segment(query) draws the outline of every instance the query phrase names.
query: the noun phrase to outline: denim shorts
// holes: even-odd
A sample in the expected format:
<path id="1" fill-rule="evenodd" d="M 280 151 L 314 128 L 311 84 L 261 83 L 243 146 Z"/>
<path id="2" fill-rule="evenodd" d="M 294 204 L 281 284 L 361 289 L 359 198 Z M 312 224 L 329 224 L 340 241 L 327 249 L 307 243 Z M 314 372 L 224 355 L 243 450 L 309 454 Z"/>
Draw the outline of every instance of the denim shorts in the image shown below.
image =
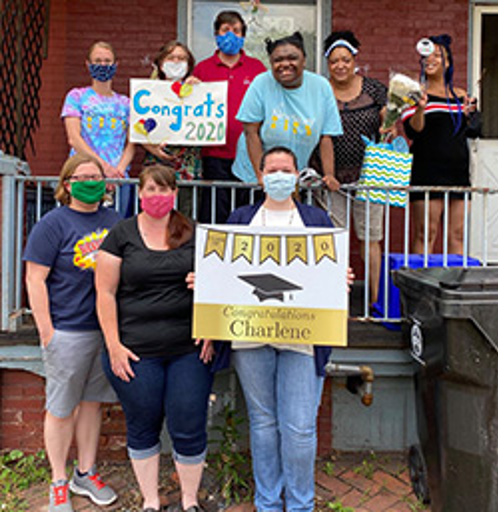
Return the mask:
<path id="1" fill-rule="evenodd" d="M 126 417 L 128 453 L 131 459 L 146 459 L 160 452 L 160 436 L 165 417 L 168 431 L 173 445 L 175 459 L 181 463 L 194 464 L 203 461 L 206 455 L 207 439 L 206 429 L 208 404 L 213 378 L 210 367 L 200 360 L 198 351 L 170 358 L 162 357 L 141 358 L 138 362 L 130 361 L 135 377 L 128 382 L 123 381 L 112 372 L 108 354 L 105 350 L 102 358 L 104 370 L 122 405 Z"/>
<path id="2" fill-rule="evenodd" d="M 101 355 L 104 343 L 101 331 L 69 331 L 55 330 L 52 338 L 47 346 L 42 349 L 42 354 L 46 378 L 46 410 L 56 417 L 63 418 L 69 417 L 81 401 L 98 402 L 116 402 L 117 399 L 102 369 L 101 362 Z"/>

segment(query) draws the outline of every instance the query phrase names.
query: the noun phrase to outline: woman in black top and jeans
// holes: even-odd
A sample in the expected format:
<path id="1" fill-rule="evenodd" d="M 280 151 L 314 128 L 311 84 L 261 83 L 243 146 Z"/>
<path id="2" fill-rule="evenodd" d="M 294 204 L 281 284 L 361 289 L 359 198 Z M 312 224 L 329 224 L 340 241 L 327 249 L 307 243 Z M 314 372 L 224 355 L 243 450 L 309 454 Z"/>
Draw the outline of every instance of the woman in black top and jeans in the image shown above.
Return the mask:
<path id="1" fill-rule="evenodd" d="M 140 176 L 139 193 L 142 211 L 139 215 L 119 223 L 109 234 L 99 253 L 96 272 L 97 310 L 107 346 L 103 359 L 106 373 L 121 402 L 126 417 L 128 451 L 144 500 L 144 510 L 150 512 L 159 510 L 158 478 L 161 430 L 165 415 L 173 447 L 173 453 L 182 493 L 181 510 L 192 512 L 199 510 L 197 496 L 206 454 L 206 419 L 212 376 L 208 364 L 212 354 L 211 342 L 194 341 L 191 337 L 192 293 L 187 287 L 186 277 L 193 269 L 194 253 L 193 226 L 186 217 L 172 209 L 177 192 L 174 170 L 159 166 L 145 167 Z"/>

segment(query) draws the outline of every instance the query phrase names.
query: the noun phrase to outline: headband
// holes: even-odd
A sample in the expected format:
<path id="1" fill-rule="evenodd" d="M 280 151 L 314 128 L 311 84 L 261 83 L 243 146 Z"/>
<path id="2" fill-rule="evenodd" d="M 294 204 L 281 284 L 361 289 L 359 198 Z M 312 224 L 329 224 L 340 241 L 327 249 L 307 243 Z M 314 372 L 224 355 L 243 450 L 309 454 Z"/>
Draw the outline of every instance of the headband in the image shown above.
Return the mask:
<path id="1" fill-rule="evenodd" d="M 352 45 L 351 43 L 344 39 L 338 39 L 331 44 L 325 53 L 325 57 L 328 58 L 332 51 L 337 47 L 344 47 L 348 49 L 352 54 L 353 56 L 357 55 L 359 50 Z"/>

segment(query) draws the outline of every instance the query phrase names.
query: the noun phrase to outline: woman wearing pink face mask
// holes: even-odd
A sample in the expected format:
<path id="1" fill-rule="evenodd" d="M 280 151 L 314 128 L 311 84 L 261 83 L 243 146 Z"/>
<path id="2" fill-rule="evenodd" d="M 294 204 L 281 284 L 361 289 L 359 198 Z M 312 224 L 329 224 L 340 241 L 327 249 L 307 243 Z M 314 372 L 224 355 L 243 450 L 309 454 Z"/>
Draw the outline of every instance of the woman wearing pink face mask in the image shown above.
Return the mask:
<path id="1" fill-rule="evenodd" d="M 143 510 L 149 512 L 160 511 L 158 487 L 160 435 L 165 416 L 173 447 L 173 454 L 182 492 L 182 502 L 177 509 L 192 512 L 200 510 L 197 498 L 207 447 L 206 420 L 212 376 L 208 363 L 213 353 L 210 341 L 192 340 L 191 325 L 193 296 L 186 283 L 187 274 L 193 270 L 194 255 L 193 224 L 173 208 L 177 192 L 174 171 L 159 165 L 145 167 L 140 176 L 139 189 L 142 211 L 139 215 L 121 222 L 109 234 L 98 255 L 96 272 L 97 310 L 107 348 L 103 358 L 104 369 L 121 402 L 126 417 L 128 453 L 144 499 Z"/>

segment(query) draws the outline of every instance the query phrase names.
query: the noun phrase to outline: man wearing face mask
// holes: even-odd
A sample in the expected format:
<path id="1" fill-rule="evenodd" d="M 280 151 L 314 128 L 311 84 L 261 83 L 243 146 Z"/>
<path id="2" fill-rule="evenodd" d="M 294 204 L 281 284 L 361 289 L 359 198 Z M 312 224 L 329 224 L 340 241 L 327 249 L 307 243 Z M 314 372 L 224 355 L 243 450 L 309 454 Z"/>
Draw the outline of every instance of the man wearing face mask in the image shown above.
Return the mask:
<path id="1" fill-rule="evenodd" d="M 247 27 L 245 22 L 239 13 L 235 11 L 222 11 L 217 16 L 214 22 L 214 34 L 216 39 L 217 49 L 214 55 L 199 63 L 194 70 L 194 76 L 205 82 L 228 81 L 228 98 L 226 144 L 221 146 L 210 146 L 202 149 L 203 178 L 209 180 L 239 181 L 232 173 L 232 165 L 235 158 L 237 142 L 242 132 L 242 124 L 235 118 L 243 98 L 250 84 L 255 77 L 267 70 L 262 62 L 257 59 L 247 56 L 243 49 Z M 216 200 L 216 218 L 211 217 L 211 192 L 207 188 L 202 198 L 200 221 L 209 222 L 225 223 L 231 208 L 230 189 L 217 189 Z"/>

